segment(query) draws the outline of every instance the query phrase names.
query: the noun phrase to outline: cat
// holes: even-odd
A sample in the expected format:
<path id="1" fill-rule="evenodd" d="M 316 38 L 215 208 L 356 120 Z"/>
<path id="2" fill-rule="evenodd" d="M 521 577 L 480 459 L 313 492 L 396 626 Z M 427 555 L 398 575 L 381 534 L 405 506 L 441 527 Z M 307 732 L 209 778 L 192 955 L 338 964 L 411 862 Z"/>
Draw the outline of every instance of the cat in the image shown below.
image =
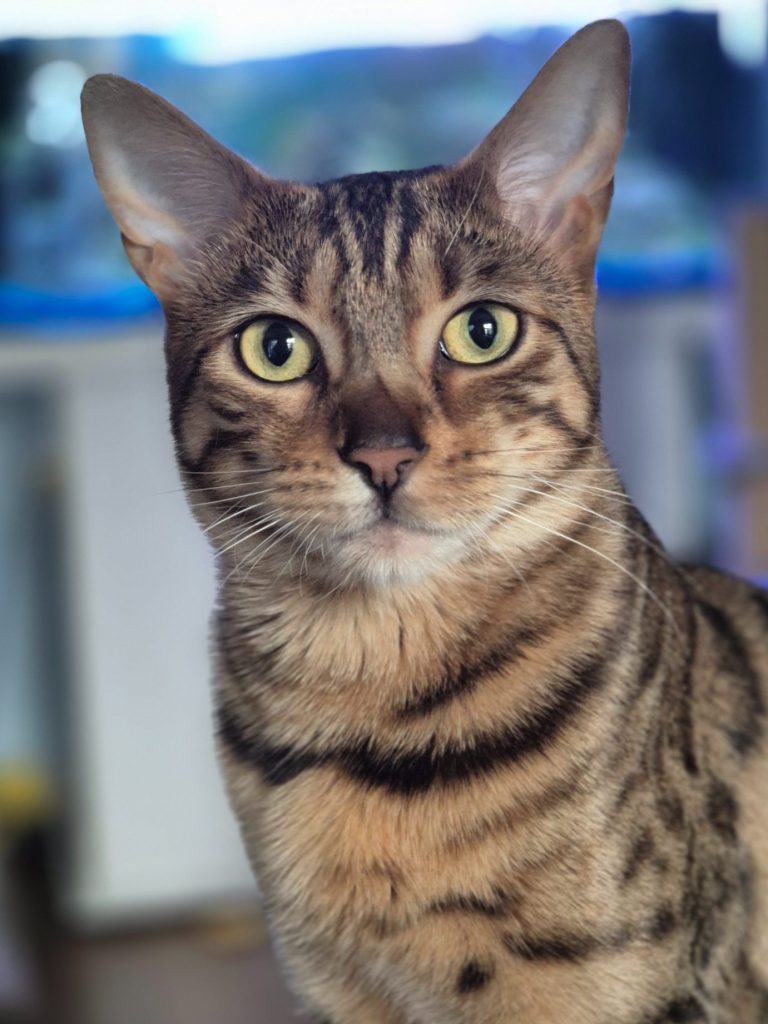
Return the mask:
<path id="1" fill-rule="evenodd" d="M 624 26 L 609 19 L 585 27 L 559 48 L 508 114 L 473 152 L 454 166 L 354 175 L 315 186 L 276 181 L 253 169 L 152 92 L 120 78 L 96 75 L 83 89 L 84 122 L 95 173 L 134 267 L 164 306 L 172 432 L 190 505 L 216 550 L 220 596 L 214 618 L 217 733 L 222 769 L 286 974 L 310 1018 L 328 1024 L 755 1024 L 768 1021 L 768 595 L 728 574 L 674 564 L 623 490 L 601 440 L 594 322 L 594 258 L 608 211 L 627 112 L 629 45 Z"/>

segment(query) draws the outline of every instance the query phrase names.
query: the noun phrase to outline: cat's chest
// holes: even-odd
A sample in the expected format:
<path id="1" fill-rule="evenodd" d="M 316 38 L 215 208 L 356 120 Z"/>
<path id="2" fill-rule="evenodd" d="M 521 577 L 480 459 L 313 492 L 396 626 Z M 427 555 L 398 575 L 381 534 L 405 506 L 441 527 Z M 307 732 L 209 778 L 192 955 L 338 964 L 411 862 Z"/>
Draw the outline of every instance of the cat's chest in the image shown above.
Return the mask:
<path id="1" fill-rule="evenodd" d="M 557 912 L 570 901 L 568 886 L 551 878 L 552 872 L 562 873 L 566 842 L 572 857 L 577 844 L 561 813 L 549 823 L 542 818 L 533 828 L 521 825 L 510 833 L 510 807 L 515 807 L 514 788 L 501 778 L 460 793 L 435 788 L 418 795 L 393 794 L 382 787 L 359 784 L 334 766 L 320 766 L 283 785 L 269 785 L 233 764 L 226 771 L 231 794 L 262 891 L 279 930 L 296 926 L 324 941 L 377 944 L 385 937 L 395 938 L 446 913 L 471 911 L 476 927 L 493 934 L 508 915 L 535 918 L 552 914 L 551 892 L 558 891 Z M 562 877 L 579 877 L 570 864 Z M 581 883 L 574 903 L 584 894 Z"/>
<path id="2" fill-rule="evenodd" d="M 334 767 L 320 768 L 284 786 L 261 790 L 260 799 L 245 811 L 258 837 L 254 858 L 261 884 L 269 900 L 280 915 L 299 915 L 310 928 L 312 920 L 322 929 L 379 932 L 397 927 L 427 899 L 439 899 L 446 885 L 441 868 L 441 846 L 445 829 L 430 801 L 418 800 L 412 806 L 402 799 L 348 781 Z"/>

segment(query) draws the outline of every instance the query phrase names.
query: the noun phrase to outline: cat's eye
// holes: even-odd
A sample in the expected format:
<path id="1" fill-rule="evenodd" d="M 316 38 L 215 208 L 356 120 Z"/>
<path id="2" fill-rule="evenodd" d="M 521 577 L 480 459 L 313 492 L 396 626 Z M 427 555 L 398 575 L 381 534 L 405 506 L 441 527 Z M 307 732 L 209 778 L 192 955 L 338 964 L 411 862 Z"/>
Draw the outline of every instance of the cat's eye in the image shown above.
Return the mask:
<path id="1" fill-rule="evenodd" d="M 441 348 L 445 355 L 457 362 L 467 364 L 485 364 L 497 361 L 509 353 L 519 338 L 521 325 L 519 315 L 506 306 L 490 302 L 474 304 L 460 311 L 445 326 L 441 340 Z"/>
<path id="2" fill-rule="evenodd" d="M 317 360 L 316 344 L 310 334 L 294 321 L 279 317 L 261 317 L 248 324 L 239 334 L 237 342 L 241 359 L 246 368 L 255 376 L 266 381 L 279 383 L 293 381 L 305 376 L 312 370 Z"/>

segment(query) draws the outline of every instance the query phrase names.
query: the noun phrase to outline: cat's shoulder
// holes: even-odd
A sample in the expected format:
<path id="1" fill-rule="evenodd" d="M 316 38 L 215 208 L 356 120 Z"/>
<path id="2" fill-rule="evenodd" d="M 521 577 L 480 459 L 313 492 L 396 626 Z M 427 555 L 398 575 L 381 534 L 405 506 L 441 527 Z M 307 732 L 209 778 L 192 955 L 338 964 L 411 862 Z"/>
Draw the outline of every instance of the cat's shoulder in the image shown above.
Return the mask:
<path id="1" fill-rule="evenodd" d="M 685 565 L 685 573 L 690 582 L 693 598 L 711 619 L 724 616 L 737 627 L 743 627 L 763 633 L 768 644 L 768 591 L 736 575 L 708 565 Z"/>
<path id="2" fill-rule="evenodd" d="M 707 564 L 687 565 L 683 569 L 693 584 L 696 595 L 718 603 L 736 601 L 758 603 L 764 610 L 768 621 L 768 590 L 735 574 Z"/>

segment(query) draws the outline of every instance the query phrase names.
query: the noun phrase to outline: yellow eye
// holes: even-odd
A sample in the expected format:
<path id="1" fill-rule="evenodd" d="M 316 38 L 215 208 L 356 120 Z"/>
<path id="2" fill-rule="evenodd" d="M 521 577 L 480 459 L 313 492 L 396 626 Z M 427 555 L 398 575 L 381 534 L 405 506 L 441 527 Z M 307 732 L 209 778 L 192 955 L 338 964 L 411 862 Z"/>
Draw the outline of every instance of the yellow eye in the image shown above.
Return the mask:
<path id="1" fill-rule="evenodd" d="M 262 317 L 252 322 L 241 331 L 238 341 L 240 356 L 247 369 L 260 379 L 272 382 L 286 382 L 295 380 L 308 374 L 316 363 L 316 345 L 310 334 L 293 321 L 279 317 Z"/>
<path id="2" fill-rule="evenodd" d="M 512 309 L 495 303 L 478 303 L 466 308 L 454 316 L 445 326 L 441 341 L 441 349 L 451 360 L 466 364 L 485 364 L 499 360 L 511 350 L 520 335 L 520 318 Z"/>

